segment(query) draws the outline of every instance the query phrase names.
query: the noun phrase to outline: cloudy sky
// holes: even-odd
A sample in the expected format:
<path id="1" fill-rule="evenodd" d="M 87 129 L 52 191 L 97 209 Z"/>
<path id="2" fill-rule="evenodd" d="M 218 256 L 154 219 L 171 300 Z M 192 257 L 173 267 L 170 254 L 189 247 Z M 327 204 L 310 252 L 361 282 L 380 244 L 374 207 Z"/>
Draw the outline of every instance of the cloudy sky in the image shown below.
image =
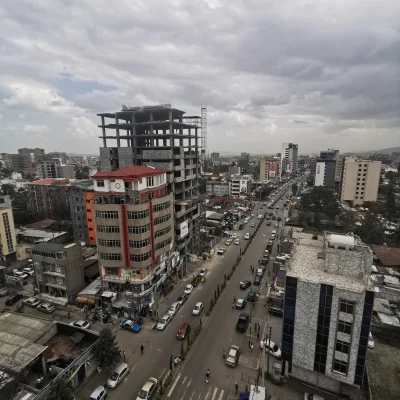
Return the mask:
<path id="1" fill-rule="evenodd" d="M 40 0 L 4 0 L 0 4 L 0 152 L 16 152 L 19 147 L 42 147 L 47 150 L 97 154 L 100 144 L 97 112 L 118 111 L 122 104 L 139 105 L 169 103 L 192 114 L 200 114 L 200 104 L 208 104 L 208 150 L 235 153 L 242 151 L 268 154 L 278 152 L 282 141 L 298 142 L 300 153 L 316 152 L 327 147 L 339 147 L 342 151 L 378 149 L 400 145 L 400 2 L 396 0 L 157 0 L 78 0 L 74 1 Z"/>

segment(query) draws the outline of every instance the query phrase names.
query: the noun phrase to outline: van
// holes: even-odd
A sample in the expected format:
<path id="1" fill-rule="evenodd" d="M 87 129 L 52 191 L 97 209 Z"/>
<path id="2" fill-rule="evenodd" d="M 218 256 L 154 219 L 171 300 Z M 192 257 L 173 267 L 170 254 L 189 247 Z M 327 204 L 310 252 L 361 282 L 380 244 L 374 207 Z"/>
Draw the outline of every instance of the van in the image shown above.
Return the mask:
<path id="1" fill-rule="evenodd" d="M 108 380 L 107 382 L 107 386 L 113 389 L 120 383 L 124 380 L 124 378 L 128 375 L 130 371 L 129 366 L 125 363 L 120 363 L 115 369 L 112 375 Z"/>

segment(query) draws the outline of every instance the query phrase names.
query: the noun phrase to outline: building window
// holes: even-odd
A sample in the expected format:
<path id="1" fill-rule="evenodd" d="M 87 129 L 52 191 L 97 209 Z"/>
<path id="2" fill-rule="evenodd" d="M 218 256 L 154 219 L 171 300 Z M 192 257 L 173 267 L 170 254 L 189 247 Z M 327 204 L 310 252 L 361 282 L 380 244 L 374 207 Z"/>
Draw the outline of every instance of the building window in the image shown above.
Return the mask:
<path id="1" fill-rule="evenodd" d="M 152 177 L 147 177 L 147 187 L 154 187 L 154 177 L 150 176 Z"/>
<path id="2" fill-rule="evenodd" d="M 157 238 L 162 236 L 170 232 L 171 232 L 171 226 L 169 226 L 167 227 L 157 231 L 154 233 L 154 237 Z"/>
<path id="3" fill-rule="evenodd" d="M 122 258 L 121 254 L 117 253 L 104 253 L 100 252 L 100 258 L 104 260 L 115 261 L 121 261 L 122 259 Z"/>
<path id="4" fill-rule="evenodd" d="M 105 187 L 105 183 L 104 180 L 97 180 L 96 183 L 97 183 L 97 187 Z"/>
<path id="5" fill-rule="evenodd" d="M 143 254 L 137 255 L 135 254 L 131 254 L 130 256 L 130 260 L 134 262 L 142 262 L 147 260 L 151 258 L 151 250 L 150 252 Z"/>
<path id="6" fill-rule="evenodd" d="M 161 249 L 167 246 L 171 243 L 171 238 L 168 239 L 162 242 L 155 245 L 155 249 L 156 251 Z"/>
<path id="7" fill-rule="evenodd" d="M 141 211 L 128 211 L 128 219 L 141 219 L 145 218 L 149 216 L 149 210 L 143 210 Z"/>
<path id="8" fill-rule="evenodd" d="M 153 206 L 153 211 L 156 212 L 164 210 L 169 208 L 170 206 L 170 202 L 168 202 L 170 201 L 159 204 Z"/>
<path id="9" fill-rule="evenodd" d="M 156 225 L 164 223 L 170 220 L 171 219 L 171 215 L 167 215 L 165 216 L 159 217 L 154 219 L 154 225 Z"/>
<path id="10" fill-rule="evenodd" d="M 338 332 L 343 332 L 341 333 L 349 334 L 350 336 L 352 329 L 352 323 L 347 322 L 339 320 L 338 325 Z"/>
<path id="11" fill-rule="evenodd" d="M 91 209 L 86 209 L 87 213 L 90 213 L 91 211 Z"/>
<path id="12" fill-rule="evenodd" d="M 349 354 L 350 344 L 346 342 L 339 340 L 337 340 L 336 343 L 336 351 L 341 352 L 347 354 Z"/>
<path id="13" fill-rule="evenodd" d="M 98 232 L 105 233 L 120 233 L 120 227 L 118 226 L 97 226 L 97 228 Z"/>
<path id="14" fill-rule="evenodd" d="M 314 370 L 320 372 L 325 373 L 327 355 L 328 345 L 329 332 L 331 313 L 333 290 L 333 286 L 321 284 L 320 293 L 317 328 L 316 347 L 314 361 Z"/>
<path id="15" fill-rule="evenodd" d="M 93 231 L 93 228 L 89 228 L 89 231 Z M 80 227 L 80 229 L 81 229 L 81 228 Z"/>
<path id="16" fill-rule="evenodd" d="M 139 227 L 130 226 L 128 227 L 129 233 L 130 234 L 141 234 L 150 231 L 150 224 L 146 224 L 148 225 L 138 226 Z"/>
<path id="17" fill-rule="evenodd" d="M 92 222 L 92 219 L 88 219 L 88 222 Z"/>
<path id="18" fill-rule="evenodd" d="M 354 302 L 349 301 L 340 299 L 340 311 L 346 313 L 350 314 L 354 314 Z"/>
<path id="19" fill-rule="evenodd" d="M 348 363 L 345 361 L 335 359 L 333 365 L 333 370 L 340 373 L 345 374 L 347 375 Z"/>
<path id="20" fill-rule="evenodd" d="M 118 211 L 96 211 L 96 218 L 102 218 L 106 219 L 117 218 L 119 217 L 119 215 Z"/>
<path id="21" fill-rule="evenodd" d="M 129 241 L 129 244 L 131 248 L 142 248 L 150 245 L 150 238 L 147 238 L 147 239 L 136 241 Z"/>
<path id="22" fill-rule="evenodd" d="M 99 239 L 98 243 L 99 243 L 100 246 L 109 247 L 121 247 L 121 241 L 119 240 L 109 240 Z"/>
<path id="23" fill-rule="evenodd" d="M 284 306 L 283 325 L 282 348 L 282 358 L 287 361 L 292 361 L 293 347 L 294 325 L 296 303 L 297 291 L 297 279 L 292 277 L 287 277 L 286 280 L 285 301 Z"/>

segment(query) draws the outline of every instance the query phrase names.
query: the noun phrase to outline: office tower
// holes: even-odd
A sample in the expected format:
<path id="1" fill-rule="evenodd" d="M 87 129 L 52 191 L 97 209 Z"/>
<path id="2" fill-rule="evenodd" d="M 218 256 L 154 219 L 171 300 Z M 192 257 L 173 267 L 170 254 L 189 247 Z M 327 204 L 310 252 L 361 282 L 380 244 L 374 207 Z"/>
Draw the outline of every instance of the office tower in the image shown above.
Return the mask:
<path id="1" fill-rule="evenodd" d="M 279 173 L 280 165 L 279 159 L 275 158 L 262 157 L 260 161 L 260 180 L 263 181 L 270 180 L 274 180 L 278 178 L 279 177 Z"/>
<path id="2" fill-rule="evenodd" d="M 280 173 L 281 179 L 284 175 L 287 176 L 291 176 L 297 174 L 298 151 L 298 145 L 291 143 L 282 143 L 281 156 L 280 155 L 281 163 Z"/>
<path id="3" fill-rule="evenodd" d="M 338 149 L 328 149 L 328 150 L 320 152 L 320 156 L 316 159 L 315 178 L 314 186 L 323 186 L 328 188 L 335 189 L 337 185 L 337 182 L 340 182 L 341 168 L 341 161 Z"/>
<path id="4" fill-rule="evenodd" d="M 220 153 L 213 152 L 212 154 L 211 152 L 211 160 L 212 164 L 217 163 L 221 162 L 220 161 Z"/>
<path id="5" fill-rule="evenodd" d="M 0 260 L 6 259 L 16 251 L 16 247 L 17 243 L 12 209 L 11 200 L 10 196 L 0 196 Z"/>

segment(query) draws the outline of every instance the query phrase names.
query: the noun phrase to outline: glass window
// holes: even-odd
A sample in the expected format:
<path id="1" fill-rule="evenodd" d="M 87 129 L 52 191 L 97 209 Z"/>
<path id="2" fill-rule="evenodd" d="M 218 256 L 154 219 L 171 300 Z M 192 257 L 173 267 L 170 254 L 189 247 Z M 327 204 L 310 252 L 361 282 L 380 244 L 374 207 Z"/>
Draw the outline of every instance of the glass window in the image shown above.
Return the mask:
<path id="1" fill-rule="evenodd" d="M 141 219 L 145 218 L 149 216 L 149 210 L 143 210 L 141 211 L 128 211 L 128 219 Z"/>
<path id="2" fill-rule="evenodd" d="M 340 303 L 340 311 L 346 313 L 350 314 L 354 314 L 354 302 L 346 300 L 342 300 L 341 298 Z"/>
<path id="3" fill-rule="evenodd" d="M 339 360 L 335 359 L 333 365 L 333 369 L 336 373 L 337 372 L 344 374 L 347 374 L 348 364 L 346 361 Z"/>
<path id="4" fill-rule="evenodd" d="M 129 234 L 141 234 L 150 231 L 150 224 L 146 224 L 148 225 L 138 226 L 139 227 L 129 226 L 128 228 Z"/>
<path id="5" fill-rule="evenodd" d="M 341 321 L 339 321 L 338 324 L 338 331 L 344 333 L 349 334 L 350 336 L 352 329 L 352 324 L 347 322 Z"/>
<path id="6" fill-rule="evenodd" d="M 349 345 L 350 347 L 349 343 L 343 342 L 345 341 L 337 340 L 336 343 L 336 351 L 343 352 L 341 353 L 349 354 Z"/>
<path id="7" fill-rule="evenodd" d="M 97 183 L 97 187 L 104 187 L 105 185 L 105 184 L 104 180 L 97 180 L 96 183 Z"/>

